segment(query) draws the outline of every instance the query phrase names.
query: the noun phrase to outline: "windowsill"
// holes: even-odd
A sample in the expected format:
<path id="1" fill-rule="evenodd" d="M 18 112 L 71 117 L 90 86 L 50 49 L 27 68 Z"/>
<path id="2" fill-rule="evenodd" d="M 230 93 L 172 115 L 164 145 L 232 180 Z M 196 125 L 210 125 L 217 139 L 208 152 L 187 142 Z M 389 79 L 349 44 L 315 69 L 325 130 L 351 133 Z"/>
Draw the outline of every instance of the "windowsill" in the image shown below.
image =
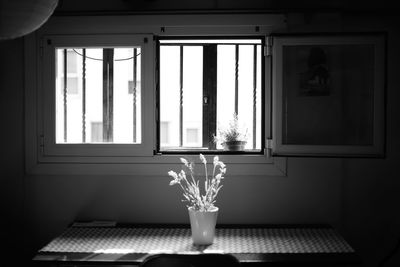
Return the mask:
<path id="1" fill-rule="evenodd" d="M 259 149 L 253 150 L 248 149 L 239 151 L 217 150 L 211 150 L 206 148 L 186 149 L 188 148 L 177 149 L 173 148 L 175 149 L 169 149 L 161 150 L 156 154 L 163 155 L 173 155 L 177 154 L 184 155 L 190 155 L 197 154 L 201 153 L 205 155 L 216 155 L 214 154 L 223 155 L 263 155 L 264 153 L 263 151 Z"/>
<path id="2" fill-rule="evenodd" d="M 34 175 L 42 174 L 45 175 L 123 175 L 136 176 L 167 176 L 167 172 L 172 169 L 180 169 L 182 165 L 179 158 L 184 157 L 192 161 L 197 165 L 201 164 L 199 157 L 194 155 L 184 155 L 157 155 L 146 157 L 49 157 L 43 156 L 39 157 L 38 161 L 30 160 L 26 161 L 26 173 Z M 220 158 L 228 167 L 227 175 L 234 176 L 286 176 L 287 157 L 269 157 L 265 155 L 223 155 L 216 153 Z M 208 163 L 212 166 L 212 159 L 213 155 L 206 155 Z"/>

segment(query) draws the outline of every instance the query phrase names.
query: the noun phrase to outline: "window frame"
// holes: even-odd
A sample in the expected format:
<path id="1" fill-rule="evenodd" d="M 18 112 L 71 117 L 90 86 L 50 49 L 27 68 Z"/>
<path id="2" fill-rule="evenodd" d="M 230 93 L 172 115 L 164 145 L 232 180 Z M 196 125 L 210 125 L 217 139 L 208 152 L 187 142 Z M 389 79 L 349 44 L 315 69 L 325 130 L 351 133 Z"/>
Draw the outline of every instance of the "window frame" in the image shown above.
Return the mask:
<path id="1" fill-rule="evenodd" d="M 99 47 L 99 48 L 140 46 L 143 59 L 141 62 L 142 73 L 141 71 L 141 99 L 142 103 L 153 97 L 153 81 L 154 73 L 153 62 L 152 35 L 138 34 L 132 35 L 46 35 L 43 39 L 43 54 L 42 61 L 43 75 L 42 80 L 43 86 L 39 86 L 44 89 L 39 91 L 39 95 L 43 97 L 43 132 L 41 136 L 42 154 L 43 157 L 54 156 L 65 156 L 69 157 L 80 156 L 86 157 L 111 156 L 150 156 L 152 153 L 153 142 L 151 121 L 152 115 L 152 108 L 145 105 L 141 105 L 142 138 L 141 143 L 135 144 L 131 143 L 127 144 L 111 143 L 56 143 L 55 128 L 56 119 L 55 116 L 55 54 L 56 49 L 60 48 L 81 47 Z"/>
<path id="2" fill-rule="evenodd" d="M 335 157 L 378 158 L 385 157 L 385 92 L 386 88 L 385 83 L 385 50 L 386 36 L 383 32 L 348 33 L 334 33 L 286 34 L 276 34 L 271 36 L 273 39 L 273 94 L 274 98 L 272 102 L 274 115 L 272 125 L 273 129 L 272 152 L 273 156 Z M 358 145 L 344 144 L 335 145 L 323 144 L 314 145 L 306 144 L 285 144 L 282 137 L 283 131 L 283 119 L 285 115 L 283 111 L 283 84 L 282 80 L 283 74 L 283 46 L 301 46 L 303 45 L 369 45 L 373 46 L 374 69 L 373 96 L 372 103 L 373 109 L 372 142 L 369 144 Z"/>
<path id="3" fill-rule="evenodd" d="M 267 108 L 266 95 L 271 92 L 267 88 L 267 84 L 271 84 L 271 81 L 267 82 L 267 69 L 271 68 L 271 65 L 267 67 L 269 59 L 263 51 L 266 45 L 267 36 L 258 34 L 246 35 L 231 35 L 216 36 L 214 35 L 160 35 L 156 37 L 156 77 L 157 81 L 156 84 L 156 111 L 157 115 L 156 128 L 156 153 L 160 155 L 169 155 L 186 154 L 191 155 L 200 153 L 205 154 L 238 155 L 263 155 L 266 153 L 265 148 L 267 131 L 266 126 L 273 124 L 266 112 Z M 160 41 L 167 40 L 218 40 L 221 39 L 231 40 L 250 39 L 261 40 L 261 73 L 260 90 L 261 94 L 260 98 L 261 104 L 260 143 L 260 149 L 240 151 L 229 151 L 221 149 L 215 149 L 209 150 L 208 148 L 190 149 L 173 149 L 163 150 L 161 149 L 160 116 L 160 67 Z M 217 115 L 215 110 L 215 120 Z M 271 108 L 272 107 L 272 103 L 270 103 Z M 205 111 L 203 109 L 203 116 Z M 203 129 L 203 136 L 204 134 L 204 127 Z M 203 121 L 203 127 L 204 125 L 204 119 Z"/>

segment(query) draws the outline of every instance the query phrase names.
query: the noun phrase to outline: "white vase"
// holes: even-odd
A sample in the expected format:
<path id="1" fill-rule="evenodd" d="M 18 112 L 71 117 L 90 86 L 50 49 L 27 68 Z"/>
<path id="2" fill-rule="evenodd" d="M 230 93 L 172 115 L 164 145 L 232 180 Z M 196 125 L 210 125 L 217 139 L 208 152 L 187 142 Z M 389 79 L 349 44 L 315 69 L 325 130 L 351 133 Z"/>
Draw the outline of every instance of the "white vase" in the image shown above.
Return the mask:
<path id="1" fill-rule="evenodd" d="M 218 213 L 218 208 L 216 207 L 210 211 L 197 211 L 190 207 L 188 210 L 189 212 L 190 221 L 193 244 L 198 245 L 209 245 L 213 243 L 214 238 L 215 234 L 215 230 Z"/>

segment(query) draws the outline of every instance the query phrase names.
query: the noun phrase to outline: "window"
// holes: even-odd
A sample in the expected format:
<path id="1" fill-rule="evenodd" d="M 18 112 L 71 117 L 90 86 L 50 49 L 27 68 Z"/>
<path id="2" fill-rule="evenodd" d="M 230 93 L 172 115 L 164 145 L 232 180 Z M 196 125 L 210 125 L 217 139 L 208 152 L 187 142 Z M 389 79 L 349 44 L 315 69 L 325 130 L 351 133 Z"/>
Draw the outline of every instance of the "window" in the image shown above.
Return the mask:
<path id="1" fill-rule="evenodd" d="M 98 174 L 146 176 L 161 176 L 180 160 L 181 155 L 195 153 L 224 154 L 224 163 L 233 163 L 230 170 L 236 175 L 282 175 L 286 169 L 286 159 L 272 158 L 265 148 L 265 139 L 271 135 L 270 122 L 272 116 L 270 107 L 271 93 L 271 57 L 265 56 L 265 39 L 277 26 L 283 26 L 285 16 L 268 14 L 207 14 L 192 15 L 193 23 L 188 24 L 188 17 L 184 15 L 159 16 L 155 15 L 91 18 L 60 17 L 44 26 L 34 35 L 27 36 L 25 44 L 26 126 L 26 167 L 28 173 L 57 174 Z M 244 150 L 231 153 L 219 144 L 211 141 L 227 123 L 235 110 L 235 98 L 240 121 L 248 127 L 247 145 Z M 168 83 L 177 84 L 177 88 L 165 85 L 165 67 L 169 67 L 171 71 Z M 160 53 L 162 49 L 171 49 L 172 60 L 167 62 L 168 53 Z M 180 76 L 182 80 L 182 106 L 180 101 Z M 181 75 L 179 70 L 181 61 L 183 66 Z M 182 107 L 182 111 L 180 120 L 179 111 Z M 191 111 L 200 108 L 198 113 Z"/>
<path id="2" fill-rule="evenodd" d="M 274 37 L 273 46 L 273 79 L 275 83 L 273 88 L 274 104 L 273 155 L 320 156 L 379 157 L 384 156 L 385 138 L 384 113 L 385 69 L 385 35 L 379 33 L 375 34 L 364 33 L 347 35 L 303 36 L 280 35 Z"/>
<path id="3" fill-rule="evenodd" d="M 94 142 L 117 143 L 141 143 L 140 95 L 141 89 L 138 82 L 140 75 L 140 58 L 141 51 L 140 47 L 118 48 L 87 48 L 75 47 L 73 48 L 56 48 L 56 137 L 56 143 L 90 143 L 92 139 L 88 140 L 86 136 L 96 136 Z M 102 138 L 98 139 L 99 121 L 101 125 Z M 87 127 L 96 123 L 96 128 Z M 89 133 L 95 129 L 96 133 Z M 130 86 L 129 91 L 126 85 Z"/>
<path id="4" fill-rule="evenodd" d="M 153 138 L 151 121 L 154 115 L 153 107 L 149 105 L 143 106 L 144 99 L 153 99 L 153 79 L 154 67 L 152 59 L 153 55 L 152 35 L 95 35 L 45 36 L 46 42 L 43 57 L 43 105 L 44 109 L 42 141 L 43 156 L 68 156 L 72 159 L 75 155 L 86 156 L 120 156 L 151 155 L 153 151 Z M 147 91 L 143 90 L 147 84 Z M 147 60 L 142 59 L 147 56 Z"/>
<path id="5" fill-rule="evenodd" d="M 247 37 L 245 38 L 229 38 L 225 39 L 205 38 L 177 39 L 165 38 L 159 39 L 159 126 L 159 151 L 163 153 L 201 152 L 220 153 L 224 150 L 220 142 L 214 142 L 220 138 L 220 131 L 226 128 L 235 114 L 239 119 L 239 125 L 246 134 L 246 144 L 242 153 L 261 153 L 263 145 L 263 122 L 264 118 L 263 93 L 263 78 L 264 68 L 262 51 L 263 43 L 263 37 Z M 165 136 L 172 137 L 165 143 Z M 167 121 L 170 127 L 164 126 Z"/>

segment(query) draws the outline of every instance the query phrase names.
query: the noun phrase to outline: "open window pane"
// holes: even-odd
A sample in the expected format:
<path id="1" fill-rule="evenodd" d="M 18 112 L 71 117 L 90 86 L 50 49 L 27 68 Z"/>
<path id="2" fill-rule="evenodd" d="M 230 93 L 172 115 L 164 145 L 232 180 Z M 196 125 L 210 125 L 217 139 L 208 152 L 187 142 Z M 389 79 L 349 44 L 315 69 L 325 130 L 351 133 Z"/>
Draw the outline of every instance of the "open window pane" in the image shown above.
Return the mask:
<path id="1" fill-rule="evenodd" d="M 384 155 L 384 49 L 385 36 L 381 34 L 358 34 L 338 36 L 329 35 L 323 36 L 276 36 L 273 42 L 274 88 L 273 95 L 275 103 L 273 154 L 278 155 L 290 155 L 356 156 L 379 157 Z"/>
<path id="2" fill-rule="evenodd" d="M 159 60 L 160 82 L 159 102 L 160 106 L 159 137 L 160 151 L 206 151 L 227 150 L 221 131 L 226 129 L 235 115 L 239 120 L 238 124 L 245 136 L 245 145 L 239 151 L 260 152 L 262 143 L 262 81 L 261 77 L 263 63 L 261 53 L 262 39 L 254 39 L 229 39 L 225 40 L 209 39 L 174 39 L 160 40 L 160 56 Z"/>
<path id="3" fill-rule="evenodd" d="M 56 143 L 141 143 L 141 90 L 140 86 L 141 68 L 141 47 L 113 48 L 84 48 L 56 48 Z"/>

